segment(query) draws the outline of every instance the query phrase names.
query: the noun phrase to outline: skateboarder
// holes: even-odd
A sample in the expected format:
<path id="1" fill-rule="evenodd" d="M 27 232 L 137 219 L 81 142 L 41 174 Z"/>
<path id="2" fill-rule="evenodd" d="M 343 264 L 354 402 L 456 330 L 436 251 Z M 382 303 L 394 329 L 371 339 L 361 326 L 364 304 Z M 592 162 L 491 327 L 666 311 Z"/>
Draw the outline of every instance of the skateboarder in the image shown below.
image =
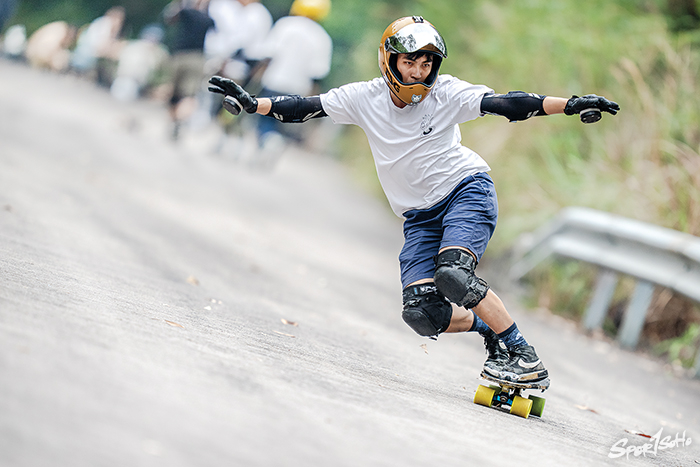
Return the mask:
<path id="1" fill-rule="evenodd" d="M 475 152 L 461 145 L 459 124 L 487 114 L 504 116 L 511 121 L 524 120 L 534 116 L 564 113 L 568 115 L 581 114 L 582 120 L 590 122 L 600 118 L 600 110 L 616 115 L 619 106 L 603 97 L 592 95 L 567 99 L 517 91 L 499 95 L 486 86 L 471 84 L 451 76 L 438 74 L 441 63 L 447 56 L 444 40 L 434 26 L 419 16 L 397 19 L 384 31 L 379 48 L 379 67 L 383 78 L 343 85 L 319 96 L 303 97 L 293 95 L 256 99 L 231 80 L 213 76 L 209 90 L 225 95 L 224 108 L 237 115 L 242 110 L 269 116 L 283 122 L 303 122 L 311 118 L 329 116 L 336 124 L 356 124 L 364 130 L 368 138 L 380 181 L 394 213 L 403 218 L 405 243 L 399 257 L 403 290 L 403 320 L 419 335 L 434 338 L 444 332 L 479 332 L 484 338 L 488 356 L 484 366 L 484 373 L 503 381 L 527 382 L 544 380 L 549 374 L 532 346 L 524 338 L 502 302 L 485 281 L 474 273 L 495 228 L 498 212 L 497 198 L 487 163 Z"/>

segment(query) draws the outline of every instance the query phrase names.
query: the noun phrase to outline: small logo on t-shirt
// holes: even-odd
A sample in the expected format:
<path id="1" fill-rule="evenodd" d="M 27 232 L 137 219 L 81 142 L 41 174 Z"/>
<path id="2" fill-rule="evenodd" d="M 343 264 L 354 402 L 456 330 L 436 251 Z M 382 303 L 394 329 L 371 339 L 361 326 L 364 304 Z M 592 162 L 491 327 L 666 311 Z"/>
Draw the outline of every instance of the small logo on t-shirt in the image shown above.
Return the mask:
<path id="1" fill-rule="evenodd" d="M 423 118 L 421 125 L 422 135 L 425 136 L 429 135 L 433 130 L 434 129 L 431 125 L 431 123 L 433 116 L 432 114 L 426 114 Z"/>

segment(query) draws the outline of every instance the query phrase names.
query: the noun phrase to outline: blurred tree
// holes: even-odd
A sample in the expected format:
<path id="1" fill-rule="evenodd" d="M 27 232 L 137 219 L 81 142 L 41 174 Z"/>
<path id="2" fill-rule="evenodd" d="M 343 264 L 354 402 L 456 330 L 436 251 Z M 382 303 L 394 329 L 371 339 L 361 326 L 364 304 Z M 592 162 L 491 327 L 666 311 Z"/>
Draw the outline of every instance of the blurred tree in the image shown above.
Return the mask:
<path id="1" fill-rule="evenodd" d="M 111 5 L 122 5 L 126 10 L 126 18 L 123 34 L 129 37 L 136 37 L 144 26 L 152 23 L 161 22 L 161 14 L 166 5 L 169 3 L 169 0 L 123 0 L 107 2 Z M 103 12 L 98 13 L 100 16 Z"/>
<path id="2" fill-rule="evenodd" d="M 700 28 L 700 1 L 696 0 L 667 0 L 667 15 L 668 13 L 671 29 L 677 31 L 695 29 Z"/>
<path id="3" fill-rule="evenodd" d="M 125 7 L 127 13 L 124 33 L 130 36 L 135 36 L 147 24 L 159 21 L 161 12 L 169 0 L 33 0 L 20 0 L 13 22 L 25 25 L 29 34 L 45 24 L 54 21 L 63 20 L 77 26 L 85 25 L 106 12 L 110 7 L 120 5 Z"/>
<path id="4" fill-rule="evenodd" d="M 5 24 L 13 15 L 17 4 L 17 0 L 0 0 L 0 31 L 2 31 Z"/>
<path id="5" fill-rule="evenodd" d="M 287 15 L 289 13 L 293 0 L 262 0 L 262 2 L 270 12 L 273 17 L 275 21 L 280 18 Z"/>

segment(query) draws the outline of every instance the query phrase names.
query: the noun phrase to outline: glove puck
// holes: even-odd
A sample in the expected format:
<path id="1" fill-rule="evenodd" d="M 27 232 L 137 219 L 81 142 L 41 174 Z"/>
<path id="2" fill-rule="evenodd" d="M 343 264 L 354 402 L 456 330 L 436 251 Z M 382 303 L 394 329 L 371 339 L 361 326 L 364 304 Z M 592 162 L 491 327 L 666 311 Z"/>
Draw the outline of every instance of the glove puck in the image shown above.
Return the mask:
<path id="1" fill-rule="evenodd" d="M 234 98 L 230 96 L 226 96 L 222 104 L 223 108 L 229 112 L 234 115 L 239 115 L 241 111 L 241 106 L 239 102 Z"/>
<path id="2" fill-rule="evenodd" d="M 584 110 L 580 112 L 580 121 L 586 124 L 594 123 L 598 121 L 603 117 L 600 110 L 596 108 L 590 108 Z"/>

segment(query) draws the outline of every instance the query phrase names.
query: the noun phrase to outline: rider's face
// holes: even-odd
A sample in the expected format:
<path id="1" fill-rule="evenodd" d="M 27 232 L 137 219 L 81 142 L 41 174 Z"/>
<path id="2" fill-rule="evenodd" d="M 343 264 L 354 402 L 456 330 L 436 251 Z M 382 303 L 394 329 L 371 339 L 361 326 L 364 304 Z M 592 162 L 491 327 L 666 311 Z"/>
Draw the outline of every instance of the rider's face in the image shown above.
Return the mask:
<path id="1" fill-rule="evenodd" d="M 419 57 L 414 60 L 409 59 L 409 54 L 399 53 L 397 59 L 397 68 L 400 73 L 404 83 L 411 84 L 409 83 L 425 82 L 432 69 L 432 61 L 430 55 L 424 55 Z"/>

